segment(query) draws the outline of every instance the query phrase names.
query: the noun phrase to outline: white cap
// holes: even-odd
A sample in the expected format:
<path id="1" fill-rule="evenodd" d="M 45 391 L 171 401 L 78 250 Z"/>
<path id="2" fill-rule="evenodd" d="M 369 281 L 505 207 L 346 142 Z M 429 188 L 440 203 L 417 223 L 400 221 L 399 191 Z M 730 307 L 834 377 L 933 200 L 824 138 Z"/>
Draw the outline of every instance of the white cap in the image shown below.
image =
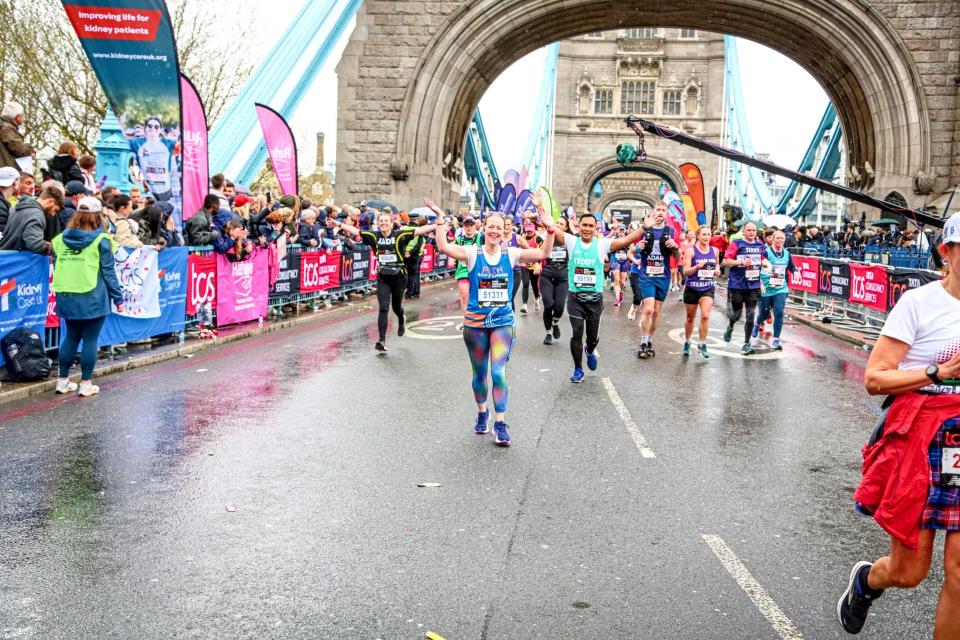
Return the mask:
<path id="1" fill-rule="evenodd" d="M 9 187 L 17 180 L 20 178 L 20 172 L 12 167 L 2 167 L 0 170 L 0 187 L 4 188 Z"/>
<path id="2" fill-rule="evenodd" d="M 102 209 L 102 202 L 97 198 L 87 196 L 89 197 L 84 197 L 79 200 L 77 206 L 78 210 L 81 208 L 91 212 L 100 212 Z"/>
<path id="3" fill-rule="evenodd" d="M 11 119 L 24 114 L 24 110 L 23 106 L 16 102 L 11 101 L 5 104 L 1 116 L 7 118 L 11 118 Z"/>
<path id="4" fill-rule="evenodd" d="M 941 242 L 944 243 L 960 243 L 960 212 L 959 212 L 952 215 L 946 222 Z"/>

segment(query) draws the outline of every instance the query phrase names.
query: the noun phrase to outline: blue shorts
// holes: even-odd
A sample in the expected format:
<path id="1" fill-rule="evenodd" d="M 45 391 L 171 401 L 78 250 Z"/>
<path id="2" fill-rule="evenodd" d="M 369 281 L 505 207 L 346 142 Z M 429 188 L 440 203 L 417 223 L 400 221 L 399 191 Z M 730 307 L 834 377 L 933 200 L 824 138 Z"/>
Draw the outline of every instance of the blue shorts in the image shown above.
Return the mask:
<path id="1" fill-rule="evenodd" d="M 639 279 L 640 290 L 642 299 L 653 298 L 661 302 L 666 301 L 671 283 L 670 277 L 664 278 L 659 277 L 655 278 L 641 277 Z"/>
<path id="2" fill-rule="evenodd" d="M 629 260 L 623 260 L 625 261 L 614 262 L 615 266 L 615 270 L 621 272 L 630 272 L 633 265 Z"/>

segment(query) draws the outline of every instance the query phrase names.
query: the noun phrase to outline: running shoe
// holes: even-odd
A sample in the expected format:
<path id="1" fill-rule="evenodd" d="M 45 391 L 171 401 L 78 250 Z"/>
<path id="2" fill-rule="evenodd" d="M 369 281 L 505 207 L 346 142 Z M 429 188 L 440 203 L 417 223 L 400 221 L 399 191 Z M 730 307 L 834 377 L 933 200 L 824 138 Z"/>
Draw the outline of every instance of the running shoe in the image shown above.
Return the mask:
<path id="1" fill-rule="evenodd" d="M 621 292 L 617 297 L 616 301 L 616 305 L 619 306 L 622 302 L 624 296 L 622 290 Z"/>
<path id="2" fill-rule="evenodd" d="M 749 343 L 744 343 L 741 349 L 741 355 L 751 355 L 755 353 L 753 346 Z"/>
<path id="3" fill-rule="evenodd" d="M 527 304 L 523 303 L 521 307 L 520 312 L 525 314 L 528 313 Z"/>
<path id="4" fill-rule="evenodd" d="M 589 353 L 585 345 L 584 350 L 586 356 L 587 366 L 589 370 L 594 371 L 597 369 L 598 363 L 598 353 L 595 348 L 594 353 Z"/>
<path id="5" fill-rule="evenodd" d="M 730 324 L 725 330 L 723 334 L 723 340 L 728 343 L 731 342 L 734 327 Z"/>
<path id="6" fill-rule="evenodd" d="M 615 307 L 619 307 L 620 305 L 620 301 L 618 300 L 616 300 L 613 304 L 612 306 Z"/>
<path id="7" fill-rule="evenodd" d="M 700 355 L 703 359 L 709 359 L 709 355 L 706 343 L 699 343 L 698 348 Z"/>
<path id="8" fill-rule="evenodd" d="M 474 429 L 476 434 L 481 435 L 489 433 L 490 429 L 488 422 L 489 416 L 489 411 L 485 411 L 481 412 L 478 412 Z"/>
<path id="9" fill-rule="evenodd" d="M 552 334 L 554 339 L 559 339 L 561 336 L 559 325 L 559 324 L 555 322 L 552 327 Z"/>
<path id="10" fill-rule="evenodd" d="M 375 349 L 379 352 L 384 353 L 387 351 L 385 344 L 381 341 L 378 341 L 375 345 Z"/>
<path id="11" fill-rule="evenodd" d="M 545 345 L 552 345 L 553 343 L 553 338 L 552 334 L 548 332 L 545 336 L 543 343 Z"/>
<path id="12" fill-rule="evenodd" d="M 582 368 L 575 368 L 574 372 L 570 379 L 571 383 L 582 383 L 585 375 Z"/>
<path id="13" fill-rule="evenodd" d="M 641 359 L 645 359 L 649 357 L 648 348 L 649 350 L 649 346 L 646 342 L 642 343 L 637 351 L 637 356 Z"/>
<path id="14" fill-rule="evenodd" d="M 651 358 L 655 357 L 656 353 L 654 348 L 652 342 L 647 344 L 647 358 Z"/>
<path id="15" fill-rule="evenodd" d="M 684 357 L 689 357 L 691 354 L 691 341 L 685 341 L 682 350 L 681 355 Z"/>
<path id="16" fill-rule="evenodd" d="M 631 306 L 630 310 L 629 310 L 627 315 L 627 319 L 631 321 L 635 320 L 636 314 L 636 308 L 635 306 Z"/>
<path id="17" fill-rule="evenodd" d="M 79 386 L 78 395 L 82 397 L 87 397 L 95 395 L 99 393 L 99 387 L 91 383 L 81 383 Z"/>
<path id="18" fill-rule="evenodd" d="M 780 338 L 773 338 L 771 345 L 772 349 L 777 350 L 782 350 L 782 346 Z"/>
<path id="19" fill-rule="evenodd" d="M 752 338 L 758 338 L 760 329 L 760 325 L 759 323 L 755 323 L 753 328 L 752 331 Z"/>
<path id="20" fill-rule="evenodd" d="M 463 324 L 461 323 L 457 325 L 457 331 L 462 332 L 463 330 Z"/>
<path id="21" fill-rule="evenodd" d="M 535 301 L 535 311 L 541 311 L 542 309 L 542 298 L 536 298 Z"/>
<path id="22" fill-rule="evenodd" d="M 874 600 L 882 595 L 883 590 L 870 589 L 867 584 L 867 577 L 873 563 L 862 561 L 855 564 L 851 572 L 848 587 L 838 602 L 837 609 L 838 618 L 843 629 L 850 634 L 858 634 L 862 629 L 866 621 L 868 611 Z"/>
<path id="23" fill-rule="evenodd" d="M 508 425 L 502 421 L 496 421 L 494 425 L 495 437 L 495 443 L 499 446 L 505 447 L 510 445 L 510 437 L 508 431 Z"/>
<path id="24" fill-rule="evenodd" d="M 76 392 L 78 389 L 78 384 L 67 379 L 65 380 L 58 380 L 56 386 L 56 393 L 60 394 L 64 394 Z"/>
<path id="25" fill-rule="evenodd" d="M 405 332 L 405 318 L 401 317 L 398 323 L 397 333 L 398 337 L 404 336 Z"/>

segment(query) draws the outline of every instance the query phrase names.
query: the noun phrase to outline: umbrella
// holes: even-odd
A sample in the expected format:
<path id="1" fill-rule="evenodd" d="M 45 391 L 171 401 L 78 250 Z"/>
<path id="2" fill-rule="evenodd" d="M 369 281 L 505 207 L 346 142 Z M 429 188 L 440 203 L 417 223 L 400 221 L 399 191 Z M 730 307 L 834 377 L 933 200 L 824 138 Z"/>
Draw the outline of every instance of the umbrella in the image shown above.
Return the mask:
<path id="1" fill-rule="evenodd" d="M 774 215 L 769 215 L 763 219 L 763 224 L 767 227 L 776 227 L 782 230 L 788 227 L 794 226 L 798 223 L 794 219 L 787 215 L 781 214 L 776 214 Z"/>
<path id="2" fill-rule="evenodd" d="M 880 226 L 899 225 L 902 223 L 899 220 L 890 218 L 885 218 L 877 220 L 871 223 L 871 226 Z"/>
<path id="3" fill-rule="evenodd" d="M 374 209 L 382 210 L 386 208 L 390 208 L 393 212 L 398 212 L 400 209 L 393 204 L 383 200 L 365 200 L 361 204 Z"/>
<path id="4" fill-rule="evenodd" d="M 411 219 L 421 216 L 429 217 L 430 216 L 436 216 L 431 209 L 427 207 L 420 207 L 408 212 Z"/>

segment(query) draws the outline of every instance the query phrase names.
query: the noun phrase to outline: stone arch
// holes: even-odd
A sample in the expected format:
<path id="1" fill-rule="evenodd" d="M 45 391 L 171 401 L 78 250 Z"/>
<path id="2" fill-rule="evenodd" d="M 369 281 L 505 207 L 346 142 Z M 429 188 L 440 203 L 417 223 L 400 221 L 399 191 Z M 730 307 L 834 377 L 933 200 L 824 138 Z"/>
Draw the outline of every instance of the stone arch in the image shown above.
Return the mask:
<path id="1" fill-rule="evenodd" d="M 657 200 L 656 196 L 637 191 L 619 191 L 612 194 L 606 195 L 599 200 L 593 210 L 602 212 L 609 206 L 616 202 L 624 200 L 635 200 L 643 202 L 653 207 Z"/>
<path id="2" fill-rule="evenodd" d="M 860 0 L 782 0 L 774 4 L 764 0 L 662 0 L 615 2 L 604 0 L 486 0 L 459 5 L 432 36 L 418 61 L 401 106 L 394 164 L 409 167 L 410 181 L 393 184 L 393 196 L 413 198 L 417 193 L 442 191 L 451 194 L 467 128 L 478 102 L 492 81 L 514 61 L 545 44 L 585 33 L 621 28 L 624 24 L 644 26 L 671 25 L 710 31 L 720 31 L 754 40 L 791 58 L 817 79 L 836 106 L 844 130 L 850 164 L 857 166 L 872 165 L 876 171 L 875 190 L 899 188 L 909 192 L 914 175 L 931 167 L 930 119 L 922 82 L 907 46 L 887 19 Z"/>
<path id="3" fill-rule="evenodd" d="M 667 160 L 652 156 L 648 156 L 639 166 L 626 168 L 622 166 L 613 158 L 605 159 L 591 165 L 585 172 L 579 191 L 587 196 L 587 206 L 593 210 L 593 202 L 592 191 L 596 182 L 609 175 L 622 172 L 638 172 L 649 173 L 661 177 L 676 191 L 679 187 L 682 191 L 683 180 L 678 167 Z M 604 200 L 607 196 L 602 196 L 600 202 Z"/>

